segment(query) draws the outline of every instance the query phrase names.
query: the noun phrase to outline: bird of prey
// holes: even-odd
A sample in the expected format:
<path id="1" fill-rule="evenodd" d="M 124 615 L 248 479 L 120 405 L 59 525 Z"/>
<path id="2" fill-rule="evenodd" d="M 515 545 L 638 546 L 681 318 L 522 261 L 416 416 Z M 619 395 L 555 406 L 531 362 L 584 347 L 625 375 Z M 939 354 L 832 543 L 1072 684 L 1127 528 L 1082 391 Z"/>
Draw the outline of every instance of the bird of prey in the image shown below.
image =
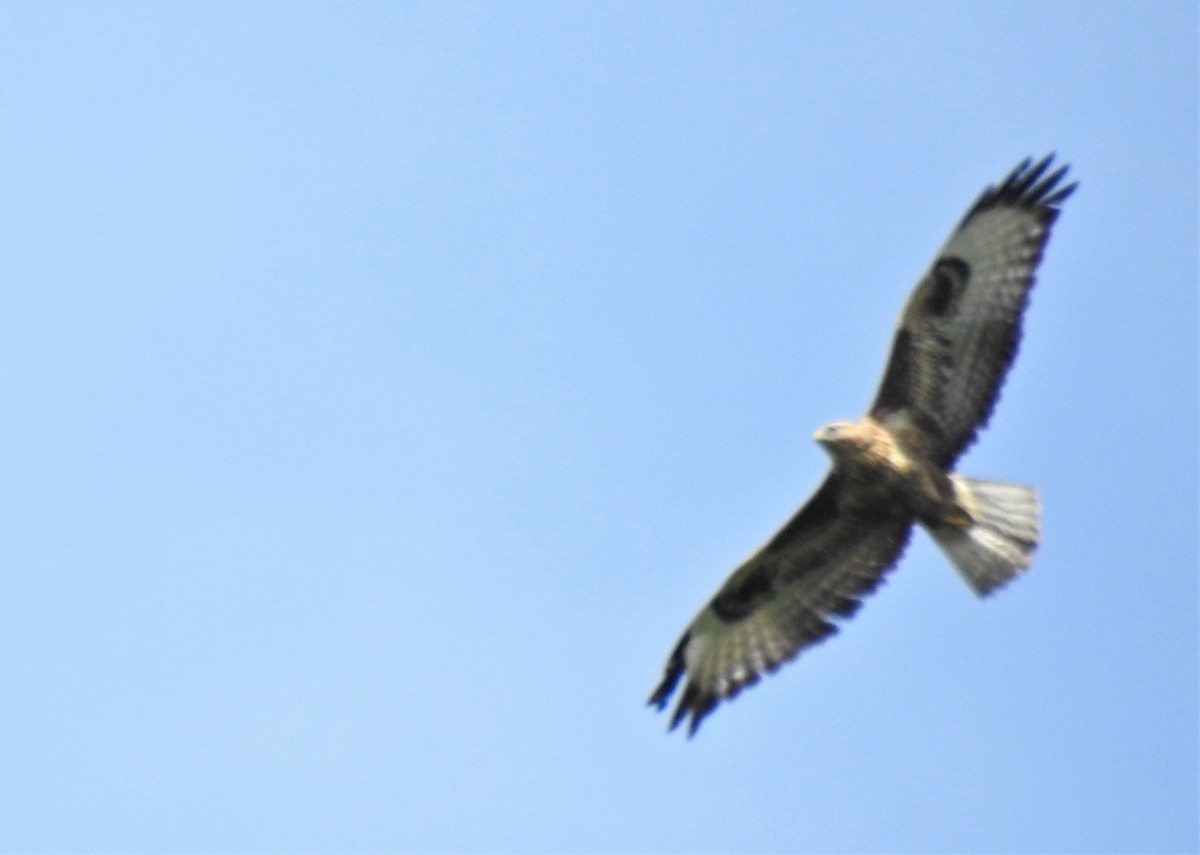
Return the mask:
<path id="1" fill-rule="evenodd" d="M 1061 183 L 1068 167 L 1051 170 L 1052 154 L 1035 163 L 1027 158 L 997 185 L 988 187 L 968 210 L 914 290 L 900 315 L 880 387 L 865 417 L 856 422 L 836 421 L 819 428 L 813 438 L 832 457 L 832 469 L 810 499 L 772 538 L 734 571 L 680 638 L 648 703 L 662 711 L 682 679 L 685 685 L 671 720 L 671 730 L 688 719 L 690 736 L 720 701 L 729 699 L 837 630 L 833 620 L 849 618 L 901 557 L 915 523 L 923 526 L 977 595 L 987 595 L 1029 567 L 1040 536 L 1036 492 L 1027 486 L 974 479 L 951 470 L 988 420 L 1017 349 L 1023 316 L 1038 265 L 1061 204 L 1078 185 Z"/>

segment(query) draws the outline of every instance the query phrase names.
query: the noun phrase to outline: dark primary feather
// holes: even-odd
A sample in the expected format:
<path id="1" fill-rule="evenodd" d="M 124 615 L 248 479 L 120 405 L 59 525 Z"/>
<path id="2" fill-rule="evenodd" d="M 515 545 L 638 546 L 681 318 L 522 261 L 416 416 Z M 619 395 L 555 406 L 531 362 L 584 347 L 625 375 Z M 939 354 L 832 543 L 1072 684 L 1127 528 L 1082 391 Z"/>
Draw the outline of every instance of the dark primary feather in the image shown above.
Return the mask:
<path id="1" fill-rule="evenodd" d="M 987 188 L 970 207 L 911 296 L 902 313 L 882 382 L 869 414 L 894 427 L 910 427 L 915 433 L 911 435 L 936 464 L 946 468 L 971 444 L 992 413 L 1004 378 L 1016 355 L 1023 315 L 1041 256 L 1061 203 L 1077 188 L 1075 183 L 1059 186 L 1067 171 L 1066 165 L 1048 173 L 1053 154 L 1035 163 L 1026 158 L 998 185 Z"/>
<path id="2" fill-rule="evenodd" d="M 958 228 L 962 229 L 977 213 L 999 206 L 1054 208 L 1071 195 L 1078 186 L 1077 182 L 1056 187 L 1069 170 L 1069 165 L 1064 164 L 1038 182 L 1052 163 L 1055 156 L 1052 152 L 1034 164 L 1032 157 L 1027 157 L 1020 163 L 997 185 L 988 187 L 965 215 Z M 1051 216 L 1057 216 L 1057 211 Z"/>

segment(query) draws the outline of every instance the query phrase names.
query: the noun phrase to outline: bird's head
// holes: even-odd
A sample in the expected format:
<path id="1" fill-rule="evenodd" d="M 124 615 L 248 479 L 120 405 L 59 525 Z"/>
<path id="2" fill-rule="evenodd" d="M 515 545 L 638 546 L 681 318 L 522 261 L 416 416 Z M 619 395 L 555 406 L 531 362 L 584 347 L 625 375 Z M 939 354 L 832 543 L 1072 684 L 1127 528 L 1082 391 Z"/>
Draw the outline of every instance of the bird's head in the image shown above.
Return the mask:
<path id="1" fill-rule="evenodd" d="M 813 436 L 813 440 L 827 449 L 846 444 L 856 438 L 858 433 L 856 425 L 850 422 L 842 421 L 835 421 L 823 425 L 817 429 Z"/>
<path id="2" fill-rule="evenodd" d="M 820 426 L 812 437 L 835 461 L 847 461 L 860 458 L 867 445 L 867 437 L 861 424 L 847 421 L 836 421 Z"/>

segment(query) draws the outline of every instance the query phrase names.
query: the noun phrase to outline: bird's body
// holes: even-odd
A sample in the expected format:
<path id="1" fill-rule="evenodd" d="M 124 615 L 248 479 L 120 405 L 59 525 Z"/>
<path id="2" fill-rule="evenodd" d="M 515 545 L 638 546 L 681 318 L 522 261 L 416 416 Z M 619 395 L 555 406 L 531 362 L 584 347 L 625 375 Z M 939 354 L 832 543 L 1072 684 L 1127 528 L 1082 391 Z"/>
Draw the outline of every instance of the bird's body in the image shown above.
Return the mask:
<path id="1" fill-rule="evenodd" d="M 846 487 L 839 494 L 838 510 L 849 515 L 869 515 L 901 508 L 904 517 L 932 522 L 960 510 L 954 500 L 953 489 L 946 475 L 923 459 L 908 452 L 895 434 L 869 417 L 859 422 L 835 422 L 820 429 L 813 438 L 830 453 Z"/>
<path id="2" fill-rule="evenodd" d="M 987 421 L 1016 350 L 1033 275 L 1060 204 L 1076 185 L 1058 186 L 1067 168 L 1045 175 L 1050 157 L 1034 165 L 1025 160 L 997 187 L 988 188 L 967 213 L 913 293 L 901 314 L 883 380 L 867 416 L 856 422 L 833 422 L 819 429 L 813 437 L 832 456 L 832 470 L 812 497 L 774 537 L 738 567 L 687 629 L 674 650 L 650 703 L 662 709 L 686 675 L 683 693 L 672 718 L 672 728 L 690 717 L 691 733 L 716 706 L 837 630 L 831 619 L 850 617 L 900 557 L 915 525 L 924 527 L 977 594 L 986 595 L 1028 568 L 1039 539 L 1038 501 L 1030 487 L 968 478 L 953 471 L 953 465 Z"/>

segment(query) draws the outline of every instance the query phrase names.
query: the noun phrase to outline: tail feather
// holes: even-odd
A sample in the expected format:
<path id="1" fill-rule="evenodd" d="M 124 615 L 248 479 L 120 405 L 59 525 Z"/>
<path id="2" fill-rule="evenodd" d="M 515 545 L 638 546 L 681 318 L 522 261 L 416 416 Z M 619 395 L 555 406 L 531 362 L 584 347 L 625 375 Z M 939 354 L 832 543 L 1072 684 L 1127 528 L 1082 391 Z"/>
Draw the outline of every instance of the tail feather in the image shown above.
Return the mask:
<path id="1" fill-rule="evenodd" d="M 976 593 L 983 596 L 1002 586 L 1029 567 L 1038 544 L 1040 529 L 1038 515 L 1040 508 L 1036 492 L 1027 486 L 979 480 L 955 474 L 950 476 L 959 502 L 968 512 L 971 519 L 965 524 L 952 524 L 930 527 L 930 533 L 952 563 Z"/>

